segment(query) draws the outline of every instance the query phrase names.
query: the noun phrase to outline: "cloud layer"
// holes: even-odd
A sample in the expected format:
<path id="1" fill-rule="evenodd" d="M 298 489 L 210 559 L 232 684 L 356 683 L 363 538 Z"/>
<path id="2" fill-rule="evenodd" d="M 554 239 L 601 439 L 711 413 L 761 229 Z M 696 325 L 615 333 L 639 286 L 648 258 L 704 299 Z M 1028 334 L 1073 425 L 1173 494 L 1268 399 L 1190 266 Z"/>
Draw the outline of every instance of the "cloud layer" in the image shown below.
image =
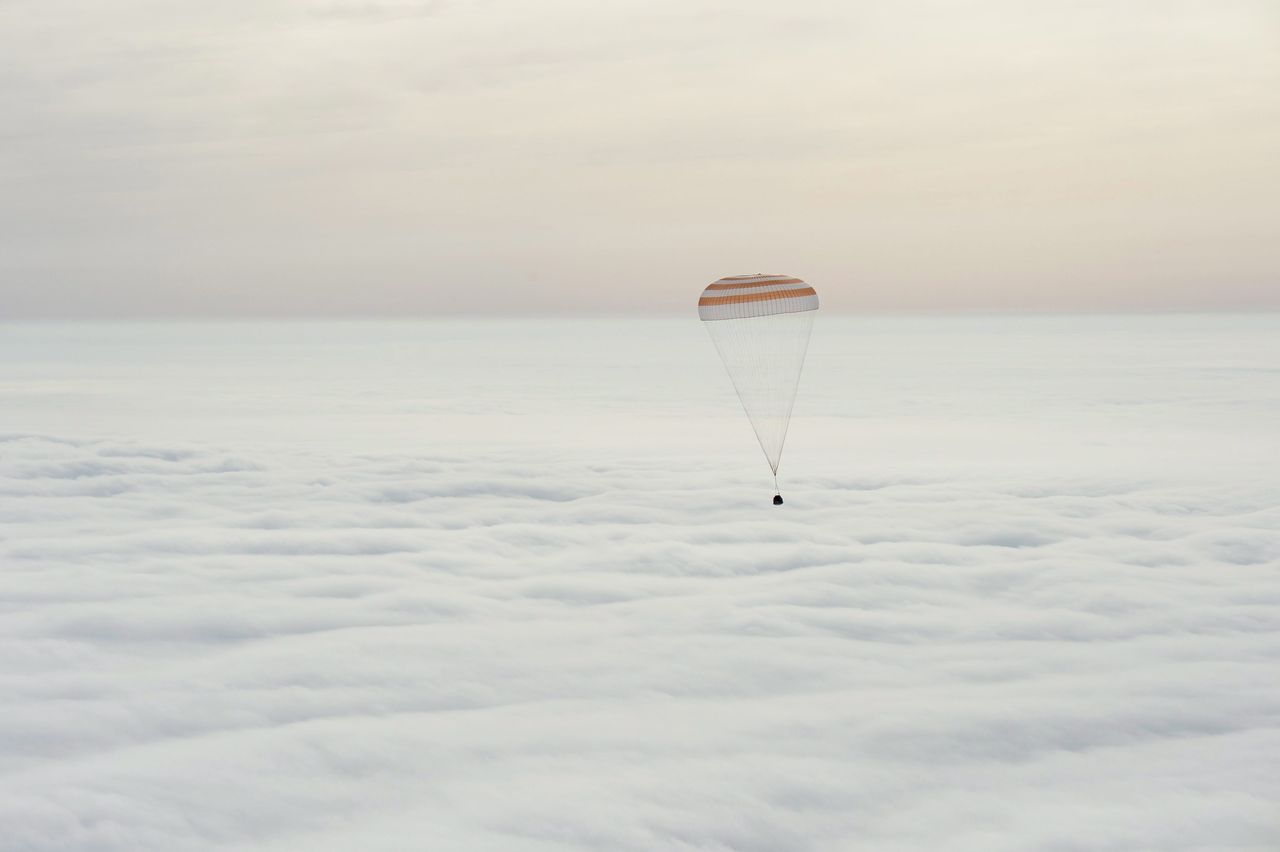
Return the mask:
<path id="1" fill-rule="evenodd" d="M 774 509 L 744 422 L 706 413 L 734 402 L 723 376 L 700 405 L 664 383 L 683 346 L 661 347 L 626 392 L 650 405 L 645 428 L 677 412 L 692 449 L 635 433 L 589 440 L 610 400 L 586 391 L 617 371 L 609 362 L 547 370 L 565 351 L 528 345 L 549 332 L 493 325 L 460 347 L 524 350 L 531 382 L 495 397 L 450 374 L 435 387 L 442 408 L 509 424 L 506 443 L 435 432 L 416 449 L 350 440 L 359 424 L 411 403 L 396 387 L 349 393 L 343 380 L 293 384 L 299 415 L 272 405 L 277 375 L 250 354 L 271 331 L 131 332 L 132 352 L 113 342 L 93 360 L 57 358 L 65 328 L 22 329 L 23 366 L 6 356 L 0 386 L 13 425 L 41 425 L 54 405 L 83 419 L 62 431 L 15 429 L 0 436 L 0 848 L 7 850 L 385 849 L 550 850 L 1265 850 L 1280 842 L 1280 779 L 1280 513 L 1271 462 L 1238 463 L 1276 413 L 1263 396 L 1279 365 L 1242 327 L 1188 337 L 1175 321 L 1134 335 L 1149 358 L 1129 366 L 1082 348 L 1066 373 L 1108 368 L 1147 389 L 1090 416 L 1065 384 L 1034 407 L 1075 412 L 1082 443 L 1054 459 L 1024 451 L 1015 437 L 1033 431 L 997 363 L 985 367 L 980 347 L 1017 341 L 1016 326 L 950 330 L 975 397 L 994 407 L 981 429 L 1000 423 L 1005 457 L 981 456 L 957 410 L 925 436 L 900 391 L 911 366 L 860 386 L 865 421 L 825 408 L 831 388 L 859 383 L 842 365 L 867 339 L 828 332 L 801 403 L 783 508 Z M 210 385 L 163 384 L 172 363 L 191 364 L 211 333 L 246 336 L 217 359 L 242 395 L 187 422 L 181 409 Z M 949 445 L 950 457 L 865 456 L 801 447 L 877 426 L 873 412 L 900 426 L 898 440 Z M 277 329 L 277 345 L 312 364 L 346 362 L 366 333 L 326 334 Z M 136 363 L 135 387 L 169 398 L 122 429 L 110 377 Z M 1209 429 L 1225 449 L 1216 470 L 1158 453 Z M 1036 380 L 1011 382 L 1029 395 L 1056 371 L 1050 334 L 1022 353 Z M 562 412 L 558 442 L 517 433 L 549 400 Z M 609 336 L 681 340 L 671 325 L 611 325 Z M 1157 455 L 1134 459 L 1128 433 L 1137 427 Z M 926 338 L 897 325 L 896 346 L 919 352 Z M 375 359 L 392 364 L 400 338 L 389 332 Z M 1197 383 L 1198 370 L 1231 368 L 1234 379 Z M 740 445 L 717 431 L 729 423 L 744 431 Z M 960 405 L 932 392 L 921 405 Z M 299 440 L 274 438 L 286 421 Z"/>

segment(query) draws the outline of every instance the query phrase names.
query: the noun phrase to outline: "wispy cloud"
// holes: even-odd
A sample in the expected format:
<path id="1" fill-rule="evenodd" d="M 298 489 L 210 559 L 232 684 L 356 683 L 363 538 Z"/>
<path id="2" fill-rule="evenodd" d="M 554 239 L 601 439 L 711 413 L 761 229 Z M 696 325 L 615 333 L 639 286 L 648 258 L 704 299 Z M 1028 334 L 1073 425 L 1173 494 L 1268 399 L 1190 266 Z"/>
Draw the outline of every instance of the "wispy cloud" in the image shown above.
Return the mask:
<path id="1" fill-rule="evenodd" d="M 483 2 L 229 2 L 192 7 L 133 0 L 113 3 L 20 1 L 1 7 L 0 290 L 8 316 L 377 314 L 679 309 L 691 286 L 742 269 L 784 269 L 827 284 L 826 304 L 839 308 L 1154 309 L 1275 305 L 1275 198 L 1280 29 L 1268 3 L 1239 0 L 1208 5 L 1142 0 L 1119 9 L 1075 3 L 888 3 Z"/>

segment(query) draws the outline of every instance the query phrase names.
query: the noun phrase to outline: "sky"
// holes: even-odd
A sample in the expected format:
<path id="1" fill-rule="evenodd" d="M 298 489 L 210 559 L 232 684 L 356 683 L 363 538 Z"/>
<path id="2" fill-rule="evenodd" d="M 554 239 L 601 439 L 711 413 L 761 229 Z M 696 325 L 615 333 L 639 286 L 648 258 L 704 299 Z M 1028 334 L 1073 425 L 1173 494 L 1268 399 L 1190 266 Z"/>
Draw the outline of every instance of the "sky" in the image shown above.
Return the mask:
<path id="1" fill-rule="evenodd" d="M 416 316 L 687 312 L 704 284 L 726 274 L 781 271 L 808 279 L 834 311 L 1113 311 L 1246 310 L 1280 307 L 1280 7 L 1270 0 L 1044 0 L 829 0 L 617 0 L 236 0 L 199 4 L 138 0 L 5 0 L 0 18 L 0 317 Z"/>
<path id="2" fill-rule="evenodd" d="M 277 323 L 20 323 L 0 334 L 0 844 L 6 852 L 254 852 L 434 849 L 491 852 L 1205 852 L 1262 852 L 1280 847 L 1280 458 L 1279 315 L 1251 316 L 819 317 L 781 472 L 786 505 L 772 506 L 772 476 L 710 342 L 688 319 Z"/>

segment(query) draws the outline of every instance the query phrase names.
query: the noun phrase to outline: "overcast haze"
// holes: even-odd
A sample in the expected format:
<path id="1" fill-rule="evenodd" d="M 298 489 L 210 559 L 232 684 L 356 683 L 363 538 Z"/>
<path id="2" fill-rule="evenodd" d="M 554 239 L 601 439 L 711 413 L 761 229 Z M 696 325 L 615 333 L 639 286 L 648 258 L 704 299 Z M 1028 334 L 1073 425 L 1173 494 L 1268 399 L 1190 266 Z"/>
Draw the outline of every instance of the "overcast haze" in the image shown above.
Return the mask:
<path id="1" fill-rule="evenodd" d="M 424 3 L 250 0 L 184 5 L 150 0 L 9 0 L 0 5 L 0 302 L 3 317 L 364 315 L 687 311 L 702 284 L 723 274 L 783 271 L 809 278 L 834 310 L 1230 310 L 1280 306 L 1280 157 L 1280 8 L 1273 2 L 742 2 L 523 0 Z"/>

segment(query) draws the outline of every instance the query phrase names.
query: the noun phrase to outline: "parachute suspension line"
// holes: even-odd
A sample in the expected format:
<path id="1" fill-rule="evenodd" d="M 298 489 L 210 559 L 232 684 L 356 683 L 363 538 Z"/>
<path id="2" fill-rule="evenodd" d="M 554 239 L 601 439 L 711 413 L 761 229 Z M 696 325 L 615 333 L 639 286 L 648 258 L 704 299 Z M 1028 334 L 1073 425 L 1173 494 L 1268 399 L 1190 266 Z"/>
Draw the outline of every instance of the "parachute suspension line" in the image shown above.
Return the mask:
<path id="1" fill-rule="evenodd" d="M 705 322 L 706 327 L 722 359 L 772 472 L 777 474 L 815 313 L 805 311 L 755 317 L 748 317 Z"/>

